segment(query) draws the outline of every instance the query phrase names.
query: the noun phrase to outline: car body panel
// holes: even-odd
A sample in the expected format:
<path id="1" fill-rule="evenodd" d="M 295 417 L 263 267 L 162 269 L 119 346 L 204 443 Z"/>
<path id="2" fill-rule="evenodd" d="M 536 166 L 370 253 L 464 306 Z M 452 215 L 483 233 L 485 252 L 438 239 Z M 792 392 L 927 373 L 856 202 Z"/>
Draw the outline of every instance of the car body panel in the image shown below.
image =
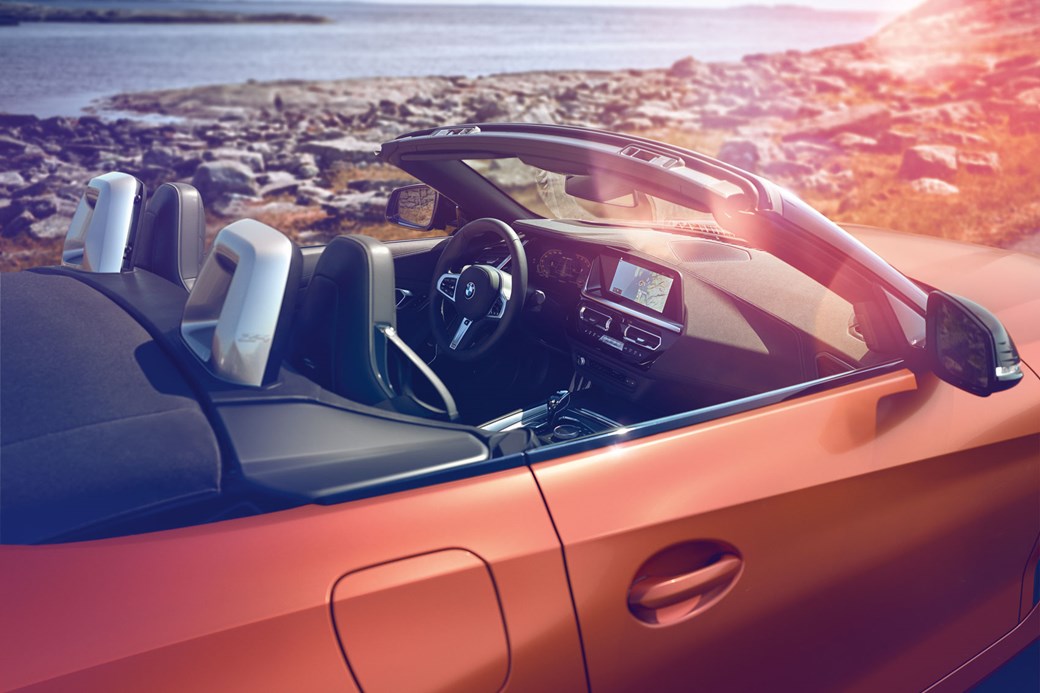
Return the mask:
<path id="1" fill-rule="evenodd" d="M 0 690 L 31 686 L 31 690 L 349 690 L 357 688 L 337 639 L 329 602 L 335 585 L 345 574 L 388 562 L 447 549 L 465 550 L 488 565 L 501 603 L 510 652 L 507 687 L 528 690 L 585 688 L 582 657 L 557 538 L 529 469 L 525 468 L 329 507 L 311 506 L 161 533 L 62 545 L 0 547 L 0 595 L 0 644 L 5 660 L 18 665 L 0 667 Z M 411 614 L 402 609 L 385 617 L 406 622 Z M 448 659 L 441 664 L 450 673 L 456 666 Z"/>
<path id="2" fill-rule="evenodd" d="M 509 672 L 509 642 L 492 576 L 486 564 L 472 553 L 454 548 L 365 568 L 343 577 L 334 588 L 332 606 L 336 629 L 354 677 L 364 691 L 436 691 L 454 689 L 481 691 L 501 690 Z"/>
<path id="3" fill-rule="evenodd" d="M 1040 525 L 1040 383 L 1034 375 L 1001 397 L 999 409 L 935 379 L 902 370 L 836 389 L 667 434 L 535 465 L 535 472 L 563 542 L 594 690 L 687 690 L 691 681 L 707 690 L 920 690 L 935 682 L 1017 626 L 1024 564 Z M 644 562 L 655 553 L 688 542 L 707 540 L 734 547 L 745 564 L 732 589 L 711 607 L 661 626 L 640 622 L 627 608 L 627 595 Z"/>

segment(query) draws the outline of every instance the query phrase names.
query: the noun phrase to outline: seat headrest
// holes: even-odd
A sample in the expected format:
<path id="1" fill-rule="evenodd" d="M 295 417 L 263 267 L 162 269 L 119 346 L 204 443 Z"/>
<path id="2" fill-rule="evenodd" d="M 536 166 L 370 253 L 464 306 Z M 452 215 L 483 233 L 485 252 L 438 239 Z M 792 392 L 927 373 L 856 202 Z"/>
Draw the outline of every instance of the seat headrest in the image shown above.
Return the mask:
<path id="1" fill-rule="evenodd" d="M 212 250 L 203 265 L 186 303 L 181 324 L 181 334 L 186 344 L 215 376 L 230 382 L 259 387 L 275 379 L 282 362 L 302 267 L 300 248 L 280 232 L 258 221 L 245 219 L 230 224 L 218 233 Z"/>
<path id="2" fill-rule="evenodd" d="M 130 264 L 126 254 L 127 248 L 133 246 L 139 225 L 139 218 L 145 195 L 144 185 L 136 177 L 120 172 L 111 172 L 92 178 L 80 199 L 64 241 L 62 256 L 63 265 L 86 271 L 101 273 L 117 273 L 129 268 Z"/>
<path id="3" fill-rule="evenodd" d="M 202 261 L 206 231 L 205 215 L 201 196 L 197 189 L 187 183 L 165 183 L 157 188 L 151 197 L 144 213 L 133 251 L 132 266 L 152 272 L 190 291 L 199 273 Z"/>
<path id="4" fill-rule="evenodd" d="M 336 237 L 323 250 L 309 284 L 295 324 L 290 360 L 297 369 L 324 388 L 352 400 L 365 404 L 377 404 L 396 396 L 389 380 L 387 338 L 378 326 L 396 327 L 395 280 L 393 259 L 388 247 L 374 239 L 358 235 Z"/>

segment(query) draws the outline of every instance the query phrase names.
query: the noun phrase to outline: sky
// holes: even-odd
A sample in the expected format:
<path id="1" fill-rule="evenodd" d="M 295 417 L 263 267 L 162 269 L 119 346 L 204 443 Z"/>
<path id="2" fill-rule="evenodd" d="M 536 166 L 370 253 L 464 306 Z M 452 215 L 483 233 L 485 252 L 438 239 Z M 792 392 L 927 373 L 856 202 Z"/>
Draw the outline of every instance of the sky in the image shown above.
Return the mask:
<path id="1" fill-rule="evenodd" d="M 769 5 L 781 4 L 798 5 L 831 10 L 860 10 L 900 12 L 909 10 L 924 0 L 789 0 L 785 3 L 774 0 L 364 0 L 368 2 L 383 4 L 475 4 L 552 5 L 586 5 L 595 6 L 611 5 L 634 6 L 719 7 L 735 7 L 752 4 Z"/>

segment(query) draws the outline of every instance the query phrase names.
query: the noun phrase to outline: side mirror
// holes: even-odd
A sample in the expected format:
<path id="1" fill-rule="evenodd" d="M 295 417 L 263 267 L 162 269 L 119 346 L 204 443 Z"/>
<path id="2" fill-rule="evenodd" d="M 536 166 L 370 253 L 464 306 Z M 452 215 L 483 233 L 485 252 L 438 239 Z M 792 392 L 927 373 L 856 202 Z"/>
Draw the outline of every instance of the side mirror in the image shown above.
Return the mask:
<path id="1" fill-rule="evenodd" d="M 998 319 L 983 307 L 967 299 L 934 290 L 928 297 L 926 323 L 926 345 L 932 369 L 939 378 L 959 388 L 982 397 L 1013 387 L 1022 379 L 1022 373 L 1018 353 L 1010 336 Z"/>
<path id="2" fill-rule="evenodd" d="M 407 228 L 422 230 L 431 230 L 439 217 L 438 213 L 442 203 L 442 198 L 437 191 L 424 184 L 417 184 L 403 187 L 393 190 L 388 200 L 385 217 L 387 221 Z"/>

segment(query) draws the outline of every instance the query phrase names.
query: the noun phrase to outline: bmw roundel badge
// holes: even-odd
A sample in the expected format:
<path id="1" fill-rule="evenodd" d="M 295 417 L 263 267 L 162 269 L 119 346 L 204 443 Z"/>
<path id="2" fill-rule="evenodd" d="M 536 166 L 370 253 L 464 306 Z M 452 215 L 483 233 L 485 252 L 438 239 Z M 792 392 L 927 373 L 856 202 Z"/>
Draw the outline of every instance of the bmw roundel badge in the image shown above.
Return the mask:
<path id="1" fill-rule="evenodd" d="M 466 284 L 464 292 L 467 299 L 471 299 L 475 295 L 476 289 L 475 283 L 471 281 Z"/>

